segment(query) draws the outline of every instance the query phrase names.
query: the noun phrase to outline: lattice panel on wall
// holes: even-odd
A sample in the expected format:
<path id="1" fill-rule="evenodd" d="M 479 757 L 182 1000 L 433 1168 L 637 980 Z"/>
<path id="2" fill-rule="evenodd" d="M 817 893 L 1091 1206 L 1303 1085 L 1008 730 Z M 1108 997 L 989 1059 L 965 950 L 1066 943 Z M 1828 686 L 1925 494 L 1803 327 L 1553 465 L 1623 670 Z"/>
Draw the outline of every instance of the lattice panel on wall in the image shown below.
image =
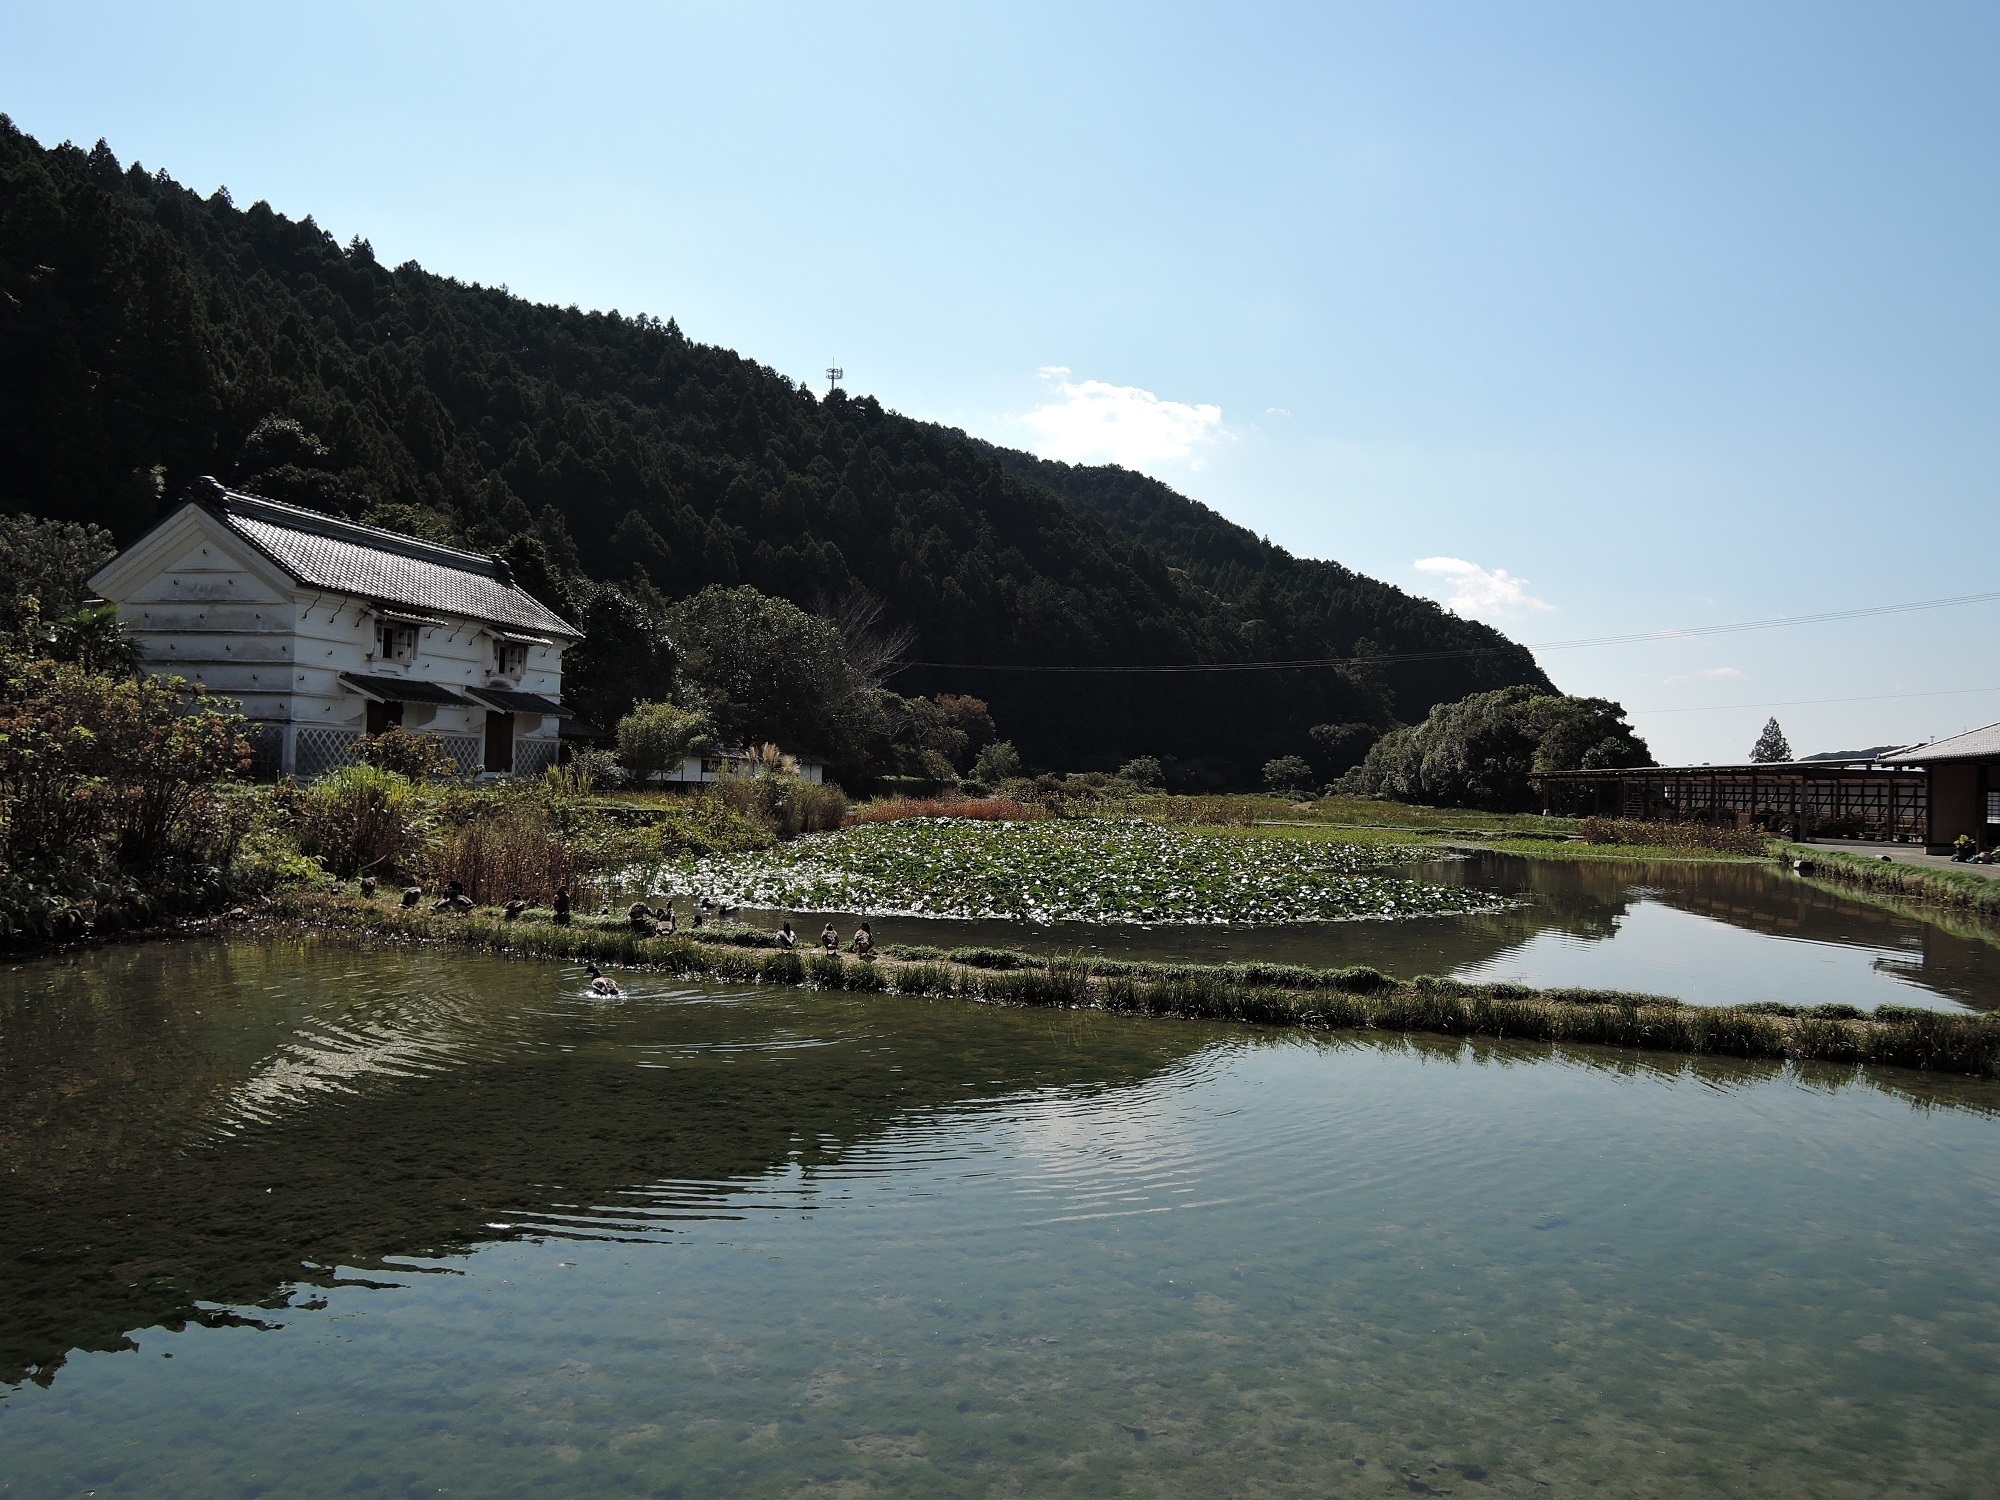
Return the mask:
<path id="1" fill-rule="evenodd" d="M 459 775 L 469 777 L 477 774 L 483 769 L 484 757 L 484 742 L 480 737 L 444 735 L 440 734 L 433 736 L 444 753 L 450 756 L 456 763 Z"/>
<path id="2" fill-rule="evenodd" d="M 275 779 L 283 770 L 283 727 L 279 725 L 254 722 L 245 727 L 245 736 L 251 744 L 251 763 L 250 774 L 257 779 Z"/>
<path id="3" fill-rule="evenodd" d="M 319 726 L 306 726 L 295 730 L 294 759 L 294 774 L 301 779 L 314 779 L 347 764 L 359 762 L 363 758 L 360 749 L 361 731 Z"/>
<path id="4" fill-rule="evenodd" d="M 558 742 L 549 740 L 533 740 L 521 738 L 516 740 L 514 750 L 514 766 L 517 775 L 528 776 L 540 775 L 555 765 L 559 747 Z"/>

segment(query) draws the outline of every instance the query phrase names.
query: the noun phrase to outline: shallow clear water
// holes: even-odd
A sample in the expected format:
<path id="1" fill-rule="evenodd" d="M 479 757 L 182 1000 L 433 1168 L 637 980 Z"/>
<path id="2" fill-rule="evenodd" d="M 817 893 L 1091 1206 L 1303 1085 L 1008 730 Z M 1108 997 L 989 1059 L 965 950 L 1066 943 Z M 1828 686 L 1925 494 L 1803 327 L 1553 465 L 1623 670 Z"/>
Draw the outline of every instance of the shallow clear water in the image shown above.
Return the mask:
<path id="1" fill-rule="evenodd" d="M 1153 926 L 874 918 L 872 928 L 880 942 L 946 946 L 1007 946 L 1042 952 L 1081 951 L 1115 957 L 1207 962 L 1268 961 L 1331 967 L 1365 964 L 1402 977 L 1432 974 L 1550 986 L 1620 988 L 1718 1006 L 1768 1000 L 1799 1004 L 1912 1005 L 1950 1011 L 2000 1009 L 2000 932 L 1968 923 L 1947 924 L 1836 894 L 1763 864 L 1539 859 L 1482 852 L 1406 867 L 1418 879 L 1471 886 L 1509 896 L 1519 903 L 1507 911 L 1460 916 L 1265 926 Z M 748 913 L 745 920 L 774 927 L 784 913 Z M 796 924 L 815 935 L 826 914 L 810 913 Z M 844 937 L 860 914 L 837 914 Z"/>
<path id="2" fill-rule="evenodd" d="M 2000 1088 L 1985 1083 L 1519 1047 L 1267 1033 L 1225 1026 L 781 990 L 702 988 L 637 974 L 624 1001 L 590 1001 L 571 969 L 442 951 L 192 943 L 114 950 L 0 973 L 0 1379 L 0 1492 L 11 1494 L 1251 1494 L 1763 1494 L 1988 1493 L 2000 1443 Z"/>

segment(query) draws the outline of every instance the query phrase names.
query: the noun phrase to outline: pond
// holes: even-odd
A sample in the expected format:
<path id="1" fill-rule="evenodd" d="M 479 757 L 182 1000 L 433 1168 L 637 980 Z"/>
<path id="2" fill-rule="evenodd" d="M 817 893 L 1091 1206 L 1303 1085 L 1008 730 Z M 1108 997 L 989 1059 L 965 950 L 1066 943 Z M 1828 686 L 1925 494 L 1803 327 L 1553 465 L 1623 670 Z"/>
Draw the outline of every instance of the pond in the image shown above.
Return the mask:
<path id="1" fill-rule="evenodd" d="M 1796 1004 L 1913 1005 L 1953 1012 L 2000 1009 L 2000 933 L 1972 923 L 1923 920 L 1887 905 L 1845 897 L 1763 863 L 1534 858 L 1482 851 L 1402 866 L 1397 873 L 1428 885 L 1447 885 L 1508 898 L 1505 909 L 1392 920 L 1313 922 L 1269 925 L 1157 925 L 875 917 L 871 924 L 878 941 L 918 945 L 1010 947 L 1044 953 L 1079 951 L 1111 957 L 1218 963 L 1257 960 L 1336 968 L 1362 963 L 1401 977 L 1432 974 L 1550 986 L 1591 986 L 1665 995 L 1698 1004 L 1729 1005 L 1768 1000 Z M 790 914 L 810 934 L 830 915 L 849 934 L 859 912 Z M 753 910 L 743 920 L 774 927 L 785 913 Z"/>
<path id="2" fill-rule="evenodd" d="M 13 967 L 0 980 L 0 1492 L 19 1495 L 648 1494 L 1441 1494 L 1978 1493 L 1990 1484 L 2000 1441 L 2000 1085 L 1889 1071 L 1863 1074 L 1524 1046 L 1324 1035 L 872 996 L 706 986 L 635 974 L 623 1001 L 590 1000 L 573 969 L 435 949 L 364 950 L 248 940 L 144 945 Z"/>

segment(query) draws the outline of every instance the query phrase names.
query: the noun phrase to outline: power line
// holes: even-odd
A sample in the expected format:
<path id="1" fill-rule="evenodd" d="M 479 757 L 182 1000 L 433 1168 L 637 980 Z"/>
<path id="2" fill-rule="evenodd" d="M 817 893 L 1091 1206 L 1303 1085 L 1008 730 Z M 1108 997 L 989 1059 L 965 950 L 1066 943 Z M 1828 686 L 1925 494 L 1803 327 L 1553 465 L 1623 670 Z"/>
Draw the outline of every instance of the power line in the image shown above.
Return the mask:
<path id="1" fill-rule="evenodd" d="M 965 662 L 907 662 L 894 669 L 898 672 L 915 668 L 960 671 L 988 671 L 1045 674 L 1165 674 L 1281 671 L 1461 659 L 1518 649 L 1549 651 L 1700 637 L 1930 610 L 2000 600 L 2000 590 L 1959 596 L 1750 621 L 1556 641 L 1423 652 L 1381 653 L 1358 656 L 1243 662 L 1101 665 L 1041 665 Z"/>
<path id="2" fill-rule="evenodd" d="M 1630 716 L 1696 712 L 1711 712 L 1748 709 L 1761 710 L 1786 707 L 1880 701 L 2000 692 L 2000 686 L 1804 700 L 1787 700 L 1774 702 L 1631 710 L 1626 711 Z"/>

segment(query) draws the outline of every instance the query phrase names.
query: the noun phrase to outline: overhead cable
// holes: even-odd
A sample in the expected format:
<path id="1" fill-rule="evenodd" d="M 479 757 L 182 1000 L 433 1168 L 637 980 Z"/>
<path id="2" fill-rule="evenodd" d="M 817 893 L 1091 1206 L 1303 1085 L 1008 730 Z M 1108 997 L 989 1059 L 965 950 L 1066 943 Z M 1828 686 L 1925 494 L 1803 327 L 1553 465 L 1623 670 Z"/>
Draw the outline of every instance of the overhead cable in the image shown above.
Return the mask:
<path id="1" fill-rule="evenodd" d="M 1168 674 L 1284 671 L 1461 659 L 1520 649 L 1538 652 L 1692 638 L 1945 608 L 2000 600 L 2000 590 L 1958 596 L 1767 619 L 1565 640 L 1421 652 L 1384 653 L 1301 659 L 1204 663 L 1100 665 L 1041 665 L 969 662 L 905 662 L 893 669 L 897 672 L 918 668 L 959 671 L 988 671 L 1045 674 Z"/>

